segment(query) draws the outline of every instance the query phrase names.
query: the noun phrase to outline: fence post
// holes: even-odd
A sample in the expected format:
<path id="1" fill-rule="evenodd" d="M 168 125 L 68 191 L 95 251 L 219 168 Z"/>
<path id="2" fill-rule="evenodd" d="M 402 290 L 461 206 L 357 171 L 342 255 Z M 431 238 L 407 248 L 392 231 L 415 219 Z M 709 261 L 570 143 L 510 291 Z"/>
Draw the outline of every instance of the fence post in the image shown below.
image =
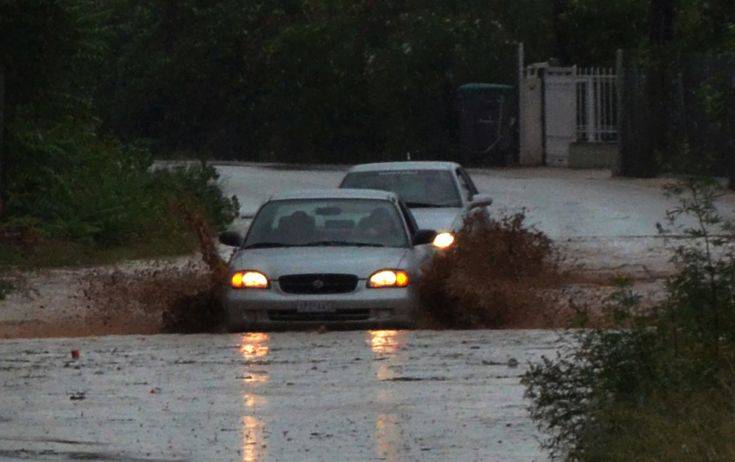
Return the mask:
<path id="1" fill-rule="evenodd" d="M 727 154 L 729 158 L 729 173 L 728 171 L 729 182 L 728 188 L 735 191 L 735 65 L 730 71 L 730 83 L 729 94 L 728 115 L 727 113 L 728 121 L 727 136 L 728 136 L 730 152 Z"/>
<path id="2" fill-rule="evenodd" d="M 593 68 L 589 68 L 585 74 L 585 88 L 586 94 L 585 99 L 586 105 L 585 109 L 586 115 L 586 137 L 588 142 L 594 142 L 595 126 L 595 115 L 594 84 Z"/>
<path id="3" fill-rule="evenodd" d="M 0 216 L 2 216 L 4 211 L 5 183 L 5 167 L 4 163 L 5 159 L 4 133 L 5 127 L 5 78 L 4 65 L 0 62 Z"/>
<path id="4" fill-rule="evenodd" d="M 624 126 L 625 116 L 624 102 L 625 82 L 624 71 L 625 73 L 624 62 L 624 52 L 621 48 L 616 51 L 616 79 L 615 83 L 616 87 L 617 107 L 617 128 L 618 156 L 613 171 L 613 175 L 618 176 L 623 174 L 624 167 L 623 162 L 623 158 L 625 139 L 625 130 Z"/>
<path id="5" fill-rule="evenodd" d="M 519 42 L 518 45 L 517 57 L 518 61 L 517 89 L 518 95 L 517 99 L 518 109 L 518 130 L 517 157 L 519 165 L 522 161 L 522 155 L 525 145 L 524 133 L 526 129 L 525 119 L 526 101 L 525 93 L 526 93 L 524 78 L 525 76 L 525 52 L 523 42 Z"/>

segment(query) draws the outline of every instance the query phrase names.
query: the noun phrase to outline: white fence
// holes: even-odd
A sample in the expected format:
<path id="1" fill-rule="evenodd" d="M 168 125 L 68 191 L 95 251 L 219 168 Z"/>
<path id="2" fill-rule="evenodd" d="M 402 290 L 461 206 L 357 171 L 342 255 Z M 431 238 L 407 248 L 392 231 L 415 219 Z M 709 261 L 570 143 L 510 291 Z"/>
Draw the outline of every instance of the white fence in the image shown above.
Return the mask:
<path id="1" fill-rule="evenodd" d="M 616 72 L 611 68 L 581 68 L 576 66 L 564 67 L 554 66 L 547 62 L 524 65 L 523 48 L 519 45 L 519 89 L 520 149 L 519 162 L 523 165 L 538 165 L 569 166 L 572 146 L 577 142 L 598 144 L 585 148 L 586 162 L 600 153 L 598 158 L 592 159 L 595 163 L 609 152 L 610 148 L 602 145 L 618 143 L 618 97 Z M 582 159 L 578 154 L 575 161 Z"/>
<path id="2" fill-rule="evenodd" d="M 618 141 L 618 117 L 616 76 L 612 68 L 595 68 L 577 68 L 576 77 L 576 131 L 577 141 L 584 141 L 594 143 L 614 143 Z"/>

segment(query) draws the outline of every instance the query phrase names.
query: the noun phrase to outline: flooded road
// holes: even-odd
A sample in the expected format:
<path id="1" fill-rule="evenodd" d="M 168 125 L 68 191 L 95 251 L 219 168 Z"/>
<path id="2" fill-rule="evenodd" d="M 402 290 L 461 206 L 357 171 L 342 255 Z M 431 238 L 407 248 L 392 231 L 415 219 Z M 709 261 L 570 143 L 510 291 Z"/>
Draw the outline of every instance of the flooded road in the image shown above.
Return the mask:
<path id="1" fill-rule="evenodd" d="M 548 331 L 385 331 L 256 333 L 225 335 L 171 335 L 0 341 L 0 460 L 206 460 L 241 461 L 280 460 L 445 460 L 516 461 L 547 460 L 537 443 L 539 436 L 528 416 L 519 378 L 531 360 L 553 355 L 559 335 Z M 79 350 L 79 359 L 73 359 L 72 350 Z"/>

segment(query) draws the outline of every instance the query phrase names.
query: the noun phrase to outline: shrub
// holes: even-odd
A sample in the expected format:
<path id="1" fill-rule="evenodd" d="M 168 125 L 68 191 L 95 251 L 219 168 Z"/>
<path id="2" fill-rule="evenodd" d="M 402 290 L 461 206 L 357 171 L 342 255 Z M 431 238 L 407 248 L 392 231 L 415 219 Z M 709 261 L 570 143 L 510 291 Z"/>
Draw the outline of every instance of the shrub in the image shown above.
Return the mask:
<path id="1" fill-rule="evenodd" d="M 67 243 L 69 247 L 87 250 L 147 246 L 155 253 L 156 247 L 163 253 L 175 253 L 192 249 L 195 243 L 193 234 L 179 213 L 183 206 L 199 210 L 214 227 L 220 228 L 232 220 L 237 210 L 237 200 L 225 198 L 216 183 L 216 171 L 210 167 L 192 167 L 169 170 L 152 170 L 152 155 L 145 149 L 137 145 L 124 146 L 69 123 L 47 130 L 26 130 L 13 143 L 15 151 L 9 177 L 7 205 L 0 226 L 0 235 L 5 248 L 0 251 L 0 257 L 17 250 L 27 253 L 47 251 L 48 241 Z"/>
<path id="2" fill-rule="evenodd" d="M 673 225 L 686 215 L 691 225 L 676 227 L 690 239 L 678 248 L 674 260 L 679 271 L 667 281 L 668 294 L 665 300 L 648 312 L 638 306 L 639 297 L 624 287 L 610 300 L 608 313 L 616 329 L 585 331 L 574 336 L 573 341 L 553 359 L 546 358 L 531 367 L 523 379 L 531 405 L 531 415 L 549 435 L 545 445 L 555 454 L 574 460 L 733 460 L 735 446 L 731 438 L 735 423 L 735 262 L 730 247 L 729 226 L 716 211 L 715 203 L 721 192 L 718 184 L 707 180 L 691 180 L 668 191 L 679 198 L 679 206 L 668 214 Z"/>
<path id="3" fill-rule="evenodd" d="M 188 204 L 197 208 L 203 215 L 204 220 L 215 229 L 220 231 L 237 217 L 239 208 L 236 196 L 229 198 L 224 197 L 220 188 L 216 182 L 218 174 L 213 166 L 190 165 L 177 167 L 170 169 L 158 169 L 150 173 L 153 193 L 166 199 L 167 204 Z"/>
<path id="4" fill-rule="evenodd" d="M 542 314 L 543 300 L 543 289 L 548 287 L 558 271 L 558 264 L 551 240 L 541 232 L 526 228 L 524 213 L 519 213 L 493 221 L 483 214 L 473 214 L 457 234 L 455 245 L 446 251 L 437 253 L 426 270 L 419 287 L 423 307 L 432 320 L 446 327 L 495 327 L 526 322 Z"/>

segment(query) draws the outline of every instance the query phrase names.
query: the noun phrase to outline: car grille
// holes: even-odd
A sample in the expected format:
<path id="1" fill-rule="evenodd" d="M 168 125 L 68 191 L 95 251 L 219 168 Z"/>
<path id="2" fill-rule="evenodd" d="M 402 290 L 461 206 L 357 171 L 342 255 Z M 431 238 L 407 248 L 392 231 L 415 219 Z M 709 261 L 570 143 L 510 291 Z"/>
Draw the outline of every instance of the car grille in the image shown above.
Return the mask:
<path id="1" fill-rule="evenodd" d="M 270 321 L 285 321 L 308 322 L 322 322 L 339 321 L 343 322 L 367 320 L 370 316 L 370 309 L 352 309 L 350 310 L 339 310 L 332 312 L 328 312 L 318 313 L 320 312 L 309 313 L 299 312 L 295 310 L 268 310 L 267 313 Z"/>
<path id="2" fill-rule="evenodd" d="M 357 288 L 358 279 L 355 275 L 341 274 L 303 274 L 299 275 L 290 275 L 279 277 L 279 283 L 281 290 L 287 293 L 298 294 L 331 294 L 348 293 L 353 291 Z"/>

